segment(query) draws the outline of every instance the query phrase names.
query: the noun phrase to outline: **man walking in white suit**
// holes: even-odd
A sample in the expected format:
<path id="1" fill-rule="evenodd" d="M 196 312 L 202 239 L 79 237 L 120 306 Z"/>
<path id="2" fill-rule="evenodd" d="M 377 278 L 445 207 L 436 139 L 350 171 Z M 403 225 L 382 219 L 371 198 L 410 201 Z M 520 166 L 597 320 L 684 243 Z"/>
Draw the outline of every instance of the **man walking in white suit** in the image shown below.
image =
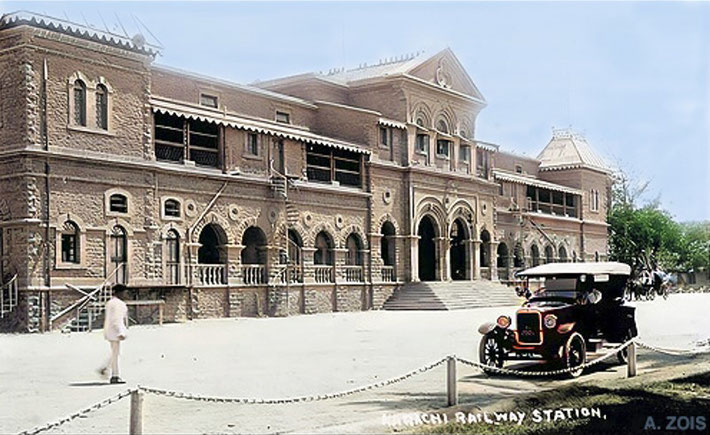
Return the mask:
<path id="1" fill-rule="evenodd" d="M 128 314 L 127 305 L 120 299 L 114 296 L 105 304 L 104 326 L 103 330 L 105 339 L 110 343 L 111 354 L 109 359 L 99 370 L 100 374 L 106 375 L 110 367 L 111 373 L 110 384 L 121 384 L 126 382 L 120 378 L 119 371 L 120 342 L 127 337 L 128 319 Z"/>

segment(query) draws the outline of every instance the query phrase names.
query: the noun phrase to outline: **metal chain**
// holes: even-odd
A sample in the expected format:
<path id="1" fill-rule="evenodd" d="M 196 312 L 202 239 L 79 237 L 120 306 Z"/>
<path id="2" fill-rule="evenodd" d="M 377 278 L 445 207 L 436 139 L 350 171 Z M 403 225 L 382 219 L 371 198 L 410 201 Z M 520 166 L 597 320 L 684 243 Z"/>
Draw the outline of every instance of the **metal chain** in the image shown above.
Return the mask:
<path id="1" fill-rule="evenodd" d="M 119 401 L 124 398 L 130 395 L 136 389 L 128 389 L 128 390 L 121 392 L 116 395 L 101 401 L 89 407 L 56 421 L 21 432 L 19 435 L 34 435 L 60 426 L 85 415 Z"/>
<path id="2" fill-rule="evenodd" d="M 707 341 L 696 342 L 694 347 L 690 349 L 679 349 L 665 348 L 652 345 L 636 339 L 635 342 L 640 346 L 653 351 L 669 355 L 676 356 L 687 356 L 701 354 L 710 352 L 710 347 L 707 347 Z"/>
<path id="3" fill-rule="evenodd" d="M 401 376 L 387 380 L 340 392 L 320 395 L 315 395 L 278 399 L 233 398 L 228 398 L 205 396 L 190 393 L 140 386 L 138 386 L 139 389 L 148 393 L 170 397 L 190 400 L 221 403 L 260 404 L 286 404 L 302 402 L 319 401 L 340 398 L 369 390 L 383 387 L 397 383 L 419 374 L 426 372 L 433 369 L 447 361 L 450 357 L 445 357 L 435 362 L 411 371 Z"/>
<path id="4" fill-rule="evenodd" d="M 575 371 L 582 370 L 600 363 L 605 360 L 613 356 L 633 343 L 636 339 L 632 339 L 614 348 L 602 356 L 592 361 L 574 367 L 548 371 L 526 371 L 507 369 L 491 366 L 457 357 L 455 358 L 460 362 L 487 372 L 493 372 L 501 374 L 509 374 L 519 376 L 528 376 L 533 377 L 552 376 L 570 373 Z"/>

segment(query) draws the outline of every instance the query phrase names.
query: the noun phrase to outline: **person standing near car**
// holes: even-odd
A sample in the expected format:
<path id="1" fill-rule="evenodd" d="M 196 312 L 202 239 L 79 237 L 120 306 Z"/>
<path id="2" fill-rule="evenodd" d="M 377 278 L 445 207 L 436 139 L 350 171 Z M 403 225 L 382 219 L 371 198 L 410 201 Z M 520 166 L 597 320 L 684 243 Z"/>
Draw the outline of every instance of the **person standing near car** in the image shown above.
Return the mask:
<path id="1" fill-rule="evenodd" d="M 109 300 L 105 305 L 104 324 L 104 338 L 110 343 L 110 356 L 106 363 L 98 370 L 101 375 L 106 375 L 110 369 L 111 376 L 110 381 L 111 384 L 122 384 L 126 382 L 120 378 L 119 369 L 120 343 L 127 338 L 128 320 L 128 312 L 127 305 L 120 299 L 114 295 Z"/>

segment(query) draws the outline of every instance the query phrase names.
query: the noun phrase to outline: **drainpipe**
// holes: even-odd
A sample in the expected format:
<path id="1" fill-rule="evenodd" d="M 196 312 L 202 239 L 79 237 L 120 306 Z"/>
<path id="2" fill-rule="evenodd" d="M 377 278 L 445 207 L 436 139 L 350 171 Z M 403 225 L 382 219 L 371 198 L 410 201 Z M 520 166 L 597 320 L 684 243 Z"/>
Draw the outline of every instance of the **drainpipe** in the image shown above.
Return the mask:
<path id="1" fill-rule="evenodd" d="M 45 192 L 46 196 L 45 207 L 45 221 L 44 254 L 45 276 L 44 283 L 46 288 L 45 307 L 45 314 L 46 318 L 45 327 L 47 331 L 51 329 L 51 297 L 50 293 L 51 283 L 51 271 L 50 242 L 50 168 L 48 150 L 49 152 L 49 144 L 47 120 L 47 93 L 48 67 L 46 57 L 43 61 L 42 88 L 42 115 L 41 120 L 44 150 L 46 152 L 44 169 L 45 175 Z"/>
<path id="2" fill-rule="evenodd" d="M 372 253 L 373 249 L 372 242 L 372 237 L 368 236 L 369 240 L 369 264 L 368 271 L 369 291 L 368 309 L 370 310 L 374 308 L 374 296 L 373 273 L 373 262 Z M 373 216 L 372 199 L 372 195 L 369 195 L 367 201 L 367 205 L 368 219 L 366 219 L 366 234 L 372 234 L 372 222 Z M 372 194 L 371 168 L 369 162 L 365 166 L 369 193 Z"/>

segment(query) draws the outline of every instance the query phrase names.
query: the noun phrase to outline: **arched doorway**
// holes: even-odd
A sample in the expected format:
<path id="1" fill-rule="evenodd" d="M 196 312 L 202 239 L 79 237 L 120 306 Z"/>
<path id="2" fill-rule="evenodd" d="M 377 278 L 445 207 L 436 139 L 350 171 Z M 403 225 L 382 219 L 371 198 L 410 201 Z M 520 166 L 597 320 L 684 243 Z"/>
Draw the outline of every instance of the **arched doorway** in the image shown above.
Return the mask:
<path id="1" fill-rule="evenodd" d="M 540 265 L 540 257 L 539 248 L 534 243 L 530 248 L 532 267 Z"/>
<path id="2" fill-rule="evenodd" d="M 509 259 L 509 252 L 508 248 L 506 244 L 501 242 L 497 247 L 496 260 L 496 265 L 498 269 L 498 275 L 499 279 L 509 279 L 508 273 Z"/>
<path id="3" fill-rule="evenodd" d="M 196 273 L 196 277 L 199 284 L 209 286 L 222 285 L 226 284 L 226 269 L 227 257 L 225 247 L 228 241 L 226 234 L 219 225 L 213 223 L 205 226 L 202 230 L 199 237 L 198 262 Z"/>
<path id="4" fill-rule="evenodd" d="M 554 262 L 554 254 L 552 246 L 549 245 L 545 247 L 545 257 L 546 263 L 550 263 Z"/>
<path id="5" fill-rule="evenodd" d="M 466 227 L 461 218 L 456 218 L 453 223 L 450 234 L 450 271 L 452 280 L 465 280 L 468 278 L 467 273 L 467 255 L 466 244 L 465 242 L 468 238 Z"/>
<path id="6" fill-rule="evenodd" d="M 524 251 L 522 244 L 519 242 L 517 242 L 514 249 L 514 267 L 517 268 L 525 268 Z"/>
<path id="7" fill-rule="evenodd" d="M 332 237 L 326 231 L 320 231 L 315 238 L 314 266 L 316 282 L 320 283 L 327 282 L 334 282 L 334 273 L 333 271 L 334 257 L 333 253 L 334 245 Z"/>
<path id="8" fill-rule="evenodd" d="M 394 226 L 390 221 L 385 221 L 382 226 L 381 230 L 380 247 L 380 255 L 383 266 L 381 270 L 381 279 L 384 281 L 391 282 L 396 281 L 395 268 L 396 253 L 395 240 L 396 231 Z"/>
<path id="9" fill-rule="evenodd" d="M 561 245 L 558 250 L 558 255 L 560 263 L 561 262 L 568 262 L 567 253 L 567 252 L 565 247 Z"/>
<path id="10" fill-rule="evenodd" d="M 263 231 L 259 227 L 251 226 L 244 233 L 242 237 L 242 245 L 244 246 L 241 252 L 241 260 L 244 284 L 251 285 L 264 284 L 266 281 L 266 270 L 265 266 L 267 253 L 266 248 L 266 237 Z"/>
<path id="11" fill-rule="evenodd" d="M 437 262 L 438 258 L 436 246 L 434 239 L 438 233 L 436 224 L 431 216 L 425 215 L 420 221 L 418 228 L 417 235 L 420 237 L 418 247 L 418 257 L 419 279 L 422 281 L 432 281 L 437 279 Z"/>

